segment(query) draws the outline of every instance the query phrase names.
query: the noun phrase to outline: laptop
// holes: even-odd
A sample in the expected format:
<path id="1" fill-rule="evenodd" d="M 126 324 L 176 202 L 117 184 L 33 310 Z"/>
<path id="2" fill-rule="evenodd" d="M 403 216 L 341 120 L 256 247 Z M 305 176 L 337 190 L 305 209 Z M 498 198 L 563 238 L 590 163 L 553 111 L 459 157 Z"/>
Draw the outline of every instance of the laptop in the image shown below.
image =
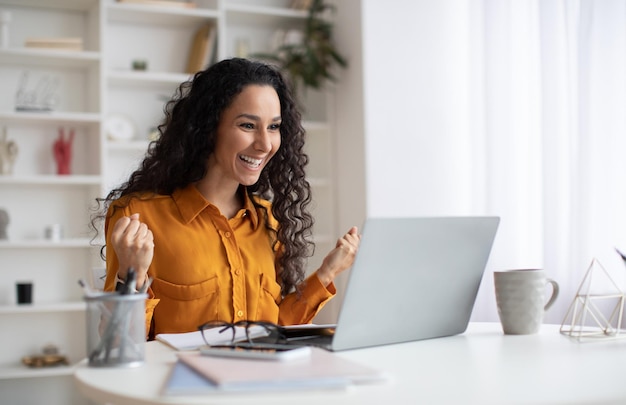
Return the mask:
<path id="1" fill-rule="evenodd" d="M 333 351 L 339 351 L 456 335 L 466 330 L 499 223 L 499 217 L 422 217 L 418 218 L 367 218 L 362 229 L 362 237 L 360 247 L 350 272 L 343 302 L 335 328 L 321 328 L 321 336 L 312 336 L 295 329 L 288 343 L 318 346 Z"/>

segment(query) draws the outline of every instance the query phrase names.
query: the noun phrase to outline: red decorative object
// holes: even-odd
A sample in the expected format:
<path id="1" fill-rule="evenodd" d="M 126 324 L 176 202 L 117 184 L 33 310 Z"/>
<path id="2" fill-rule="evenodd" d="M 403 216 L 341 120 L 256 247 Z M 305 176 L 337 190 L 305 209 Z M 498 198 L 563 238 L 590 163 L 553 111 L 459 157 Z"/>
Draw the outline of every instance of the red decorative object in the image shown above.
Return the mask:
<path id="1" fill-rule="evenodd" d="M 70 166 L 72 154 L 72 144 L 75 134 L 74 129 L 71 129 L 67 141 L 65 138 L 65 132 L 63 128 L 59 128 L 59 136 L 53 145 L 53 151 L 56 163 L 57 163 L 57 174 L 62 175 L 70 175 Z"/>

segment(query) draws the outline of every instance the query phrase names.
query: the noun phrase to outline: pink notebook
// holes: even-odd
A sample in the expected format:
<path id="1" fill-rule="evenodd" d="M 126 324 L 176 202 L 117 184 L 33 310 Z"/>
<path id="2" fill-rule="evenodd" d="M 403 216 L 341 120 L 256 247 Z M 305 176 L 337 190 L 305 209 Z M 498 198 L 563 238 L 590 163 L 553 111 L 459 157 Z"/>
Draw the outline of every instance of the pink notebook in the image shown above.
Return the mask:
<path id="1" fill-rule="evenodd" d="M 196 352 L 192 353 L 178 353 L 179 360 L 216 385 L 218 389 L 229 390 L 284 389 L 301 387 L 350 385 L 384 381 L 386 377 L 379 371 L 340 357 L 336 354 L 317 348 L 312 348 L 311 355 L 306 357 L 283 361 L 212 357 L 202 355 Z"/>

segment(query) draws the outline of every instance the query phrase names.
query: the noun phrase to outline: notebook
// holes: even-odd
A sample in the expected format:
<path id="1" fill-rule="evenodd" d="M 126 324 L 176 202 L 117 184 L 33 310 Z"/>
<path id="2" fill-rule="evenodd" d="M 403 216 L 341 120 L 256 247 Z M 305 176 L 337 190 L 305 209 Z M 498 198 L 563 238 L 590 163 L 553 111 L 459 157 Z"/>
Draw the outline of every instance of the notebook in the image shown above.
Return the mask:
<path id="1" fill-rule="evenodd" d="M 178 359 L 162 392 L 167 395 L 218 392 L 252 392 L 286 390 L 319 389 L 344 389 L 349 385 L 385 382 L 389 379 L 385 373 L 335 355 L 319 348 L 312 348 L 310 355 L 301 358 L 278 361 L 269 360 L 224 358 L 203 355 L 198 352 L 178 352 Z"/>
<path id="2" fill-rule="evenodd" d="M 182 359 L 177 360 L 173 365 L 161 392 L 163 396 L 215 395 L 232 392 L 249 392 L 297 390 L 313 390 L 318 391 L 322 389 L 345 390 L 352 383 L 346 378 L 315 378 L 290 381 L 283 381 L 279 384 L 275 379 L 268 382 L 262 383 L 253 380 L 226 384 L 219 384 L 207 375 L 205 367 L 201 362 L 205 361 L 210 363 L 211 358 L 197 358 L 198 364 L 190 365 Z M 247 364 L 248 369 L 264 370 L 260 366 L 266 362 Z M 246 367 L 246 364 L 240 364 L 236 359 L 230 359 L 228 366 L 237 366 Z M 200 357 L 199 352 L 194 355 Z M 208 367 L 214 367 L 211 363 Z"/>
<path id="3" fill-rule="evenodd" d="M 414 218 L 367 218 L 363 226 L 361 244 L 350 273 L 344 299 L 333 334 L 329 336 L 307 336 L 290 339 L 290 344 L 304 344 L 318 346 L 334 351 L 338 351 L 462 334 L 466 330 L 499 223 L 499 217 L 418 217 Z"/>

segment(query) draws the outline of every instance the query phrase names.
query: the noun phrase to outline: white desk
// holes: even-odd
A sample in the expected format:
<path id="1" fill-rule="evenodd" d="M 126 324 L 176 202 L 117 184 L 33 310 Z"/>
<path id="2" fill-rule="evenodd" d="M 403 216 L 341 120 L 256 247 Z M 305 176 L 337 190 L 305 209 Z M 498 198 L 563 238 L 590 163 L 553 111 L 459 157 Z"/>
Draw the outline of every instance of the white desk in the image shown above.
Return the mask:
<path id="1" fill-rule="evenodd" d="M 543 325 L 539 334 L 522 336 L 504 336 L 498 323 L 472 323 L 465 334 L 451 337 L 341 352 L 335 354 L 390 373 L 391 380 L 382 384 L 354 386 L 345 391 L 334 391 L 249 394 L 221 394 L 217 396 L 162 397 L 159 393 L 175 359 L 174 352 L 159 342 L 148 342 L 146 349 L 146 365 L 133 369 L 101 369 L 80 365 L 75 374 L 75 379 L 82 393 L 94 401 L 119 405 L 156 404 L 250 404 L 258 405 L 403 404 L 439 404 L 461 403 L 465 404 L 558 403 L 597 404 L 626 403 L 626 339 L 579 342 L 560 334 L 558 325 Z"/>

